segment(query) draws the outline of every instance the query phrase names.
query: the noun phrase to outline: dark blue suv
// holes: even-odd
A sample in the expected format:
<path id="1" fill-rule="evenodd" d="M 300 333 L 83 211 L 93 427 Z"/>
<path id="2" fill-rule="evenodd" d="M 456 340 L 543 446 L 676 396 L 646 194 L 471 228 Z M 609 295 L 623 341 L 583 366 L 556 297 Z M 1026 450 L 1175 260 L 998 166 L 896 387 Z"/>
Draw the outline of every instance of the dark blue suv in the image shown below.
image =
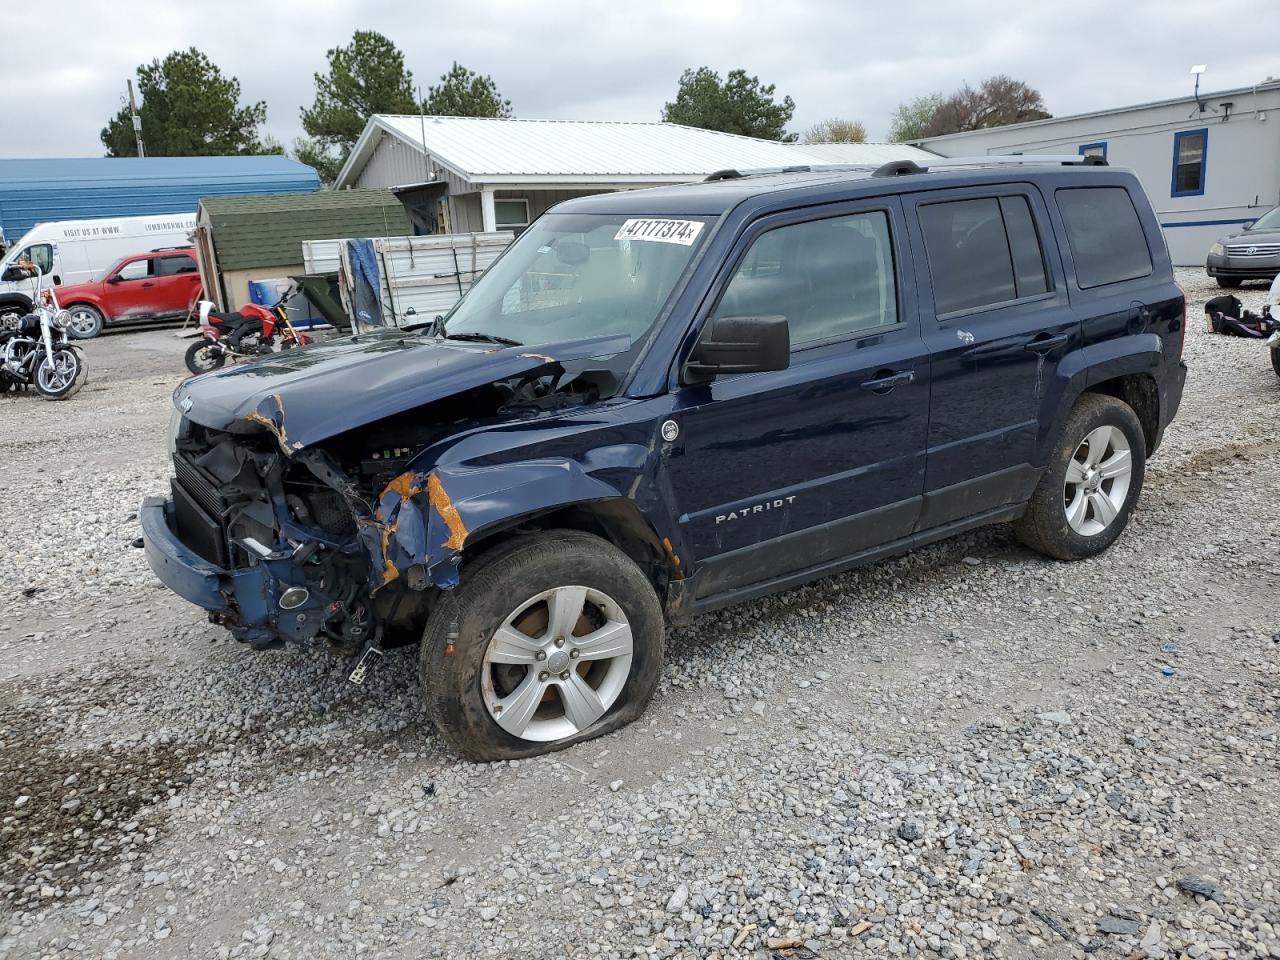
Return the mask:
<path id="1" fill-rule="evenodd" d="M 1100 553 L 1122 533 L 1141 491 L 1145 465 L 1181 401 L 1185 308 L 1157 222 L 1135 176 L 1088 158 L 1025 158 L 858 170 L 814 168 L 752 174 L 724 171 L 697 185 L 594 196 L 563 203 L 534 223 L 445 318 L 417 327 L 347 337 L 189 379 L 174 393 L 172 496 L 144 502 L 141 516 L 150 565 L 165 583 L 255 649 L 302 642 L 360 658 L 353 680 L 385 644 L 419 641 L 427 708 L 447 742 L 474 759 L 530 756 L 611 731 L 639 716 L 659 681 L 666 623 L 828 575 L 984 524 L 1011 522 L 1028 546 L 1064 561 Z"/>

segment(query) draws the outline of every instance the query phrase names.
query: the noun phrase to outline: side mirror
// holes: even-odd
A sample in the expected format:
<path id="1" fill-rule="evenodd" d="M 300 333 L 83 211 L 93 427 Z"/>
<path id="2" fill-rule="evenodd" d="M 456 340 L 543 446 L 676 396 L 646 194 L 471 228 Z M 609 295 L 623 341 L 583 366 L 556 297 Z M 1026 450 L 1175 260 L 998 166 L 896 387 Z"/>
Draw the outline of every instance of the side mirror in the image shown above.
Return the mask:
<path id="1" fill-rule="evenodd" d="M 1248 231 L 1252 229 L 1256 222 L 1256 220 L 1250 220 L 1245 222 L 1242 226 L 1244 231 Z"/>
<path id="2" fill-rule="evenodd" d="M 0 276 L 0 280 L 7 282 L 16 282 L 33 279 L 37 274 L 34 270 L 15 264 L 7 267 Z"/>
<path id="3" fill-rule="evenodd" d="M 790 360 L 789 324 L 785 315 L 722 317 L 710 319 L 684 367 L 683 383 L 689 384 L 709 382 L 721 374 L 763 372 L 788 369 Z"/>
<path id="4" fill-rule="evenodd" d="M 119 274 L 114 274 L 107 278 L 106 282 L 112 285 L 120 283 L 122 279 Z"/>

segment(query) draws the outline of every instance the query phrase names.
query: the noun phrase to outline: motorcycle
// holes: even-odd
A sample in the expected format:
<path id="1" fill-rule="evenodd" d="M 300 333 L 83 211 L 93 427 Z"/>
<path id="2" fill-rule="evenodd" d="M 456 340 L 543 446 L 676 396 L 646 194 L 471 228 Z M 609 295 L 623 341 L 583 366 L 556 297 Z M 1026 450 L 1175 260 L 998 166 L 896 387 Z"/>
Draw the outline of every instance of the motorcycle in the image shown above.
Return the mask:
<path id="1" fill-rule="evenodd" d="M 276 304 L 269 308 L 256 304 L 247 304 L 236 313 L 218 312 L 210 300 L 199 301 L 200 337 L 188 347 L 184 358 L 187 367 L 194 375 L 221 368 L 228 360 L 243 360 L 275 352 L 277 345 L 282 350 L 310 344 L 310 337 L 295 328 L 289 320 L 285 305 L 297 290 L 291 286 Z"/>
<path id="2" fill-rule="evenodd" d="M 59 307 L 53 287 L 44 288 L 44 274 L 28 261 L 20 261 L 5 271 L 3 279 L 10 281 L 33 280 L 32 311 L 24 315 L 6 314 L 0 324 L 0 393 L 33 385 L 46 400 L 65 400 L 77 393 L 86 380 L 86 366 L 79 347 L 69 341 L 70 314 Z"/>

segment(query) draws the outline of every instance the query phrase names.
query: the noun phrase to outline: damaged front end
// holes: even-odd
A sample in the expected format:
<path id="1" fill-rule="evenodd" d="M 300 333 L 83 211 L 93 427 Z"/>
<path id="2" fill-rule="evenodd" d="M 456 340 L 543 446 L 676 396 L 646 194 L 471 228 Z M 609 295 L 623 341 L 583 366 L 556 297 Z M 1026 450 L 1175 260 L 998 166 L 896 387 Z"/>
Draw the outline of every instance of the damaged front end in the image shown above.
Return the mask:
<path id="1" fill-rule="evenodd" d="M 244 642 L 261 649 L 292 643 L 321 643 L 344 655 L 379 644 L 386 633 L 415 640 L 439 592 L 454 588 L 468 531 L 438 471 L 424 464 L 423 450 L 446 435 L 505 415 L 513 404 L 552 395 L 540 378 L 557 385 L 564 370 L 548 357 L 520 354 L 496 364 L 497 372 L 518 371 L 501 380 L 467 384 L 456 393 L 402 398 L 403 409 L 386 412 L 384 397 L 373 422 L 362 425 L 350 404 L 326 418 L 323 410 L 297 409 L 303 399 L 286 389 L 258 394 L 237 406 L 233 415 L 214 417 L 202 410 L 204 376 L 179 389 L 171 447 L 174 469 L 169 499 L 148 499 L 141 514 L 148 559 L 159 578 Z M 207 389 L 220 411 L 227 408 L 225 383 Z M 588 387 L 578 387 L 582 400 L 599 394 Z M 481 357 L 480 367 L 493 375 L 495 364 Z"/>

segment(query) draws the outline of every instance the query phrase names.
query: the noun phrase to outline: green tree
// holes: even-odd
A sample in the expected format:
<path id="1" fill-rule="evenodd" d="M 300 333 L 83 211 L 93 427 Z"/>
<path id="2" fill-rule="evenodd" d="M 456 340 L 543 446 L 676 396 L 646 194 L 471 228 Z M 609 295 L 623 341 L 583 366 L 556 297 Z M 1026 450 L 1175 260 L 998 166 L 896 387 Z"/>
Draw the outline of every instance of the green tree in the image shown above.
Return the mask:
<path id="1" fill-rule="evenodd" d="M 265 102 L 240 106 L 240 84 L 235 77 L 227 77 L 201 52 L 194 47 L 173 52 L 164 58 L 137 67 L 138 91 L 142 101 L 139 108 L 145 152 L 150 156 L 248 155 L 281 152 L 278 143 L 261 141 L 258 129 L 266 120 Z M 99 134 L 109 157 L 128 157 L 138 155 L 129 107 L 127 100 Z"/>
<path id="2" fill-rule="evenodd" d="M 866 143 L 867 133 L 865 126 L 861 121 L 830 118 L 813 125 L 806 130 L 801 138 L 804 143 Z"/>
<path id="3" fill-rule="evenodd" d="M 412 75 L 406 67 L 403 54 L 390 39 L 377 32 L 356 30 L 349 45 L 327 50 L 328 72 L 314 74 L 316 93 L 312 106 L 301 110 L 302 125 L 310 140 L 302 139 L 295 142 L 294 154 L 297 159 L 316 168 L 326 183 L 334 180 L 371 115 L 376 113 L 403 114 L 416 112 Z"/>
<path id="4" fill-rule="evenodd" d="M 918 97 L 910 101 L 900 104 L 894 112 L 888 138 L 893 142 L 904 142 L 924 137 L 933 116 L 945 101 L 945 97 L 938 92 Z"/>
<path id="5" fill-rule="evenodd" d="M 492 78 L 486 75 L 481 75 L 454 62 L 449 72 L 441 76 L 439 84 L 430 87 L 422 108 L 426 114 L 442 116 L 507 118 L 512 116 L 510 101 L 502 98 Z"/>
<path id="6" fill-rule="evenodd" d="M 680 79 L 676 99 L 663 105 L 662 119 L 667 122 L 772 140 L 794 141 L 797 137 L 784 131 L 791 118 L 796 105 L 790 96 L 784 96 L 779 103 L 774 100 L 775 85 L 761 86 L 757 77 L 749 76 L 741 69 L 732 70 L 722 81 L 717 72 L 706 66 L 695 69 L 686 69 Z"/>

